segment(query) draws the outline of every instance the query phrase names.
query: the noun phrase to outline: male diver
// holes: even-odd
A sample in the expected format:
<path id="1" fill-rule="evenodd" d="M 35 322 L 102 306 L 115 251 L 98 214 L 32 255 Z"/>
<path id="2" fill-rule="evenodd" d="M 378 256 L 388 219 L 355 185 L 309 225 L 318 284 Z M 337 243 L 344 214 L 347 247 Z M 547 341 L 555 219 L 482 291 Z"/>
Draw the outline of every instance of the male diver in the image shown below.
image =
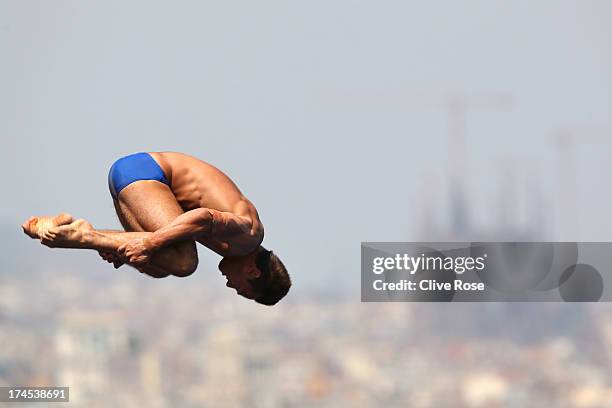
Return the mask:
<path id="1" fill-rule="evenodd" d="M 109 188 L 118 217 L 125 231 L 97 230 L 88 222 L 63 213 L 53 217 L 31 217 L 22 226 L 26 234 L 51 248 L 80 248 L 97 250 L 104 259 L 118 268 L 124 264 L 131 265 L 141 272 L 156 278 L 162 278 L 171 275 L 182 277 L 190 276 L 198 266 L 198 259 L 195 240 L 224 257 L 218 267 L 227 280 L 227 286 L 235 289 L 238 294 L 266 305 L 274 305 L 288 293 L 291 283 L 287 270 L 277 256 L 263 247 L 264 229 L 255 207 L 241 192 L 228 176 L 212 165 L 189 155 L 173 152 L 135 153 L 119 159 L 111 167 L 108 177 Z"/>

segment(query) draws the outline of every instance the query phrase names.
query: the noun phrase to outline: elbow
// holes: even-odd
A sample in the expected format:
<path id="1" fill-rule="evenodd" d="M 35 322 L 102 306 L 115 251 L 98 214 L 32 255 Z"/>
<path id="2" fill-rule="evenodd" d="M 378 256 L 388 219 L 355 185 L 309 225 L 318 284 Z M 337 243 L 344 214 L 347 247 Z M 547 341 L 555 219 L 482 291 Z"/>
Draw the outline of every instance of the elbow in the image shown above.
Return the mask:
<path id="1" fill-rule="evenodd" d="M 214 232 L 214 215 L 210 209 L 206 208 L 201 208 L 194 226 L 194 239 L 198 236 L 210 234 Z"/>

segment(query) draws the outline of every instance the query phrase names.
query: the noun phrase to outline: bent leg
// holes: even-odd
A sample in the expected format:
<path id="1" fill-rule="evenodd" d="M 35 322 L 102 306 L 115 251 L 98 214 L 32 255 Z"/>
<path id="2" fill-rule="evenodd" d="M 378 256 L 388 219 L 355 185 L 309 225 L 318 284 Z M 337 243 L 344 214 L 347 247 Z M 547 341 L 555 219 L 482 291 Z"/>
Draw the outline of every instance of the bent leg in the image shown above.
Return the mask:
<path id="1" fill-rule="evenodd" d="M 71 223 L 53 228 L 43 234 L 41 241 L 44 245 L 54 248 L 67 248 L 90 249 L 96 250 L 101 253 L 116 253 L 119 247 L 132 240 L 143 239 L 149 236 L 152 232 L 131 232 L 96 230 L 86 221 L 81 218 Z M 195 257 L 190 259 L 190 254 L 182 252 L 183 248 L 190 249 L 185 243 L 179 243 L 167 247 L 153 254 L 149 263 L 143 266 L 138 266 L 137 269 L 154 277 L 165 277 L 171 274 L 182 277 L 187 276 L 194 272 L 197 265 L 197 253 L 193 247 Z M 120 262 L 116 267 L 122 266 Z"/>
<path id="2" fill-rule="evenodd" d="M 115 203 L 118 215 L 127 232 L 96 230 L 86 221 L 81 219 L 46 232 L 42 238 L 42 243 L 50 247 L 79 248 L 93 249 L 102 252 L 116 253 L 120 246 L 131 240 L 145 238 L 153 232 L 171 222 L 178 216 L 184 212 L 168 186 L 157 181 L 143 180 L 130 184 L 121 191 Z M 197 251 L 194 241 L 185 241 L 166 246 L 152 255 L 151 260 L 147 265 L 136 269 L 155 277 L 164 277 L 171 274 L 177 276 L 187 276 L 194 272 L 198 265 Z"/>
<path id="3" fill-rule="evenodd" d="M 130 184 L 121 191 L 115 203 L 115 207 L 120 220 L 125 229 L 134 233 L 149 233 L 158 230 L 172 221 L 183 212 L 173 193 L 167 185 L 156 181 L 142 180 Z M 194 241 L 185 241 L 170 245 L 158 251 L 152 256 L 150 265 L 168 273 L 178 276 L 187 276 L 194 272 L 197 267 L 198 261 L 196 245 Z"/>

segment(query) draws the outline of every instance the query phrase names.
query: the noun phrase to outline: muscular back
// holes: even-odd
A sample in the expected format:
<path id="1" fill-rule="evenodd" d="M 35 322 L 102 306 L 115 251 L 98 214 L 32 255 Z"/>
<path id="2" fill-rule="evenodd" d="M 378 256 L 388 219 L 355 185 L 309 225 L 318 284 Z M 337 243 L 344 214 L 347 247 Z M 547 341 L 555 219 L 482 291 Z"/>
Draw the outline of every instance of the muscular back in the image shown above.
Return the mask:
<path id="1" fill-rule="evenodd" d="M 182 153 L 172 152 L 150 152 L 151 155 L 161 167 L 170 183 L 170 187 L 178 202 L 185 212 L 198 208 L 208 208 L 232 213 L 238 216 L 248 218 L 252 223 L 251 234 L 263 237 L 263 227 L 260 221 L 257 211 L 254 206 L 241 192 L 232 180 L 220 170 L 214 166 L 199 159 Z M 213 242 L 201 242 L 217 252 L 223 249 Z"/>

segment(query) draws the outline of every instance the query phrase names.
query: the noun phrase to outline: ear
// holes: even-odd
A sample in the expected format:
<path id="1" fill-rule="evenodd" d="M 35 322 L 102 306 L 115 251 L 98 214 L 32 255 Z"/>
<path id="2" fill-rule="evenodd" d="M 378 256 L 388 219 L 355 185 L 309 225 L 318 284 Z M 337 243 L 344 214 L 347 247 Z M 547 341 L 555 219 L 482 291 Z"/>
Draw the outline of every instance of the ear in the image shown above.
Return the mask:
<path id="1" fill-rule="evenodd" d="M 249 266 L 248 270 L 247 268 L 246 274 L 249 279 L 253 279 L 257 278 L 261 276 L 261 271 L 255 266 Z"/>

